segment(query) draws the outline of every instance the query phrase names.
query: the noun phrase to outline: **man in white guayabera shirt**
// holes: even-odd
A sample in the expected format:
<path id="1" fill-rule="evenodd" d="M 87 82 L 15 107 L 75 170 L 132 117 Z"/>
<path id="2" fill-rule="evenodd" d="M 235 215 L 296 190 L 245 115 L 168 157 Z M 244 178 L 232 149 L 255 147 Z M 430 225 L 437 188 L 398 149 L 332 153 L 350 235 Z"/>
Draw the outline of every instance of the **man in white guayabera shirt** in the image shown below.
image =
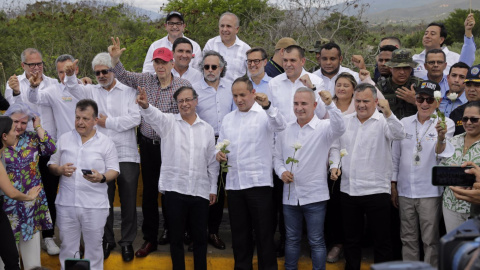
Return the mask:
<path id="1" fill-rule="evenodd" d="M 285 269 L 297 269 L 302 235 L 303 217 L 306 221 L 309 243 L 311 248 L 313 269 L 326 269 L 326 248 L 324 238 L 324 223 L 329 195 L 327 180 L 327 171 L 328 153 L 332 143 L 345 132 L 345 127 L 341 112 L 332 101 L 332 96 L 328 90 L 319 92 L 329 112 L 330 120 L 321 120 L 313 113 L 317 104 L 315 94 L 312 90 L 305 87 L 297 88 L 294 98 L 294 110 L 297 120 L 289 123 L 286 129 L 278 134 L 276 138 L 274 163 L 276 172 L 281 178 L 284 183 L 283 192 L 283 209 L 285 217 L 286 236 L 285 253 Z M 297 159 L 298 163 L 285 164 L 290 158 Z"/>
<path id="2" fill-rule="evenodd" d="M 255 231 L 259 269 L 277 269 L 277 263 L 273 236 L 273 202 L 272 197 L 273 185 L 272 170 L 274 133 L 284 130 L 286 125 L 284 118 L 277 108 L 273 107 L 265 94 L 255 92 L 252 83 L 248 77 L 240 77 L 233 82 L 232 89 L 233 98 L 238 108 L 225 116 L 220 130 L 219 143 L 228 138 L 230 142 L 227 148 L 231 153 L 226 154 L 221 151 L 217 152 L 217 162 L 227 162 L 231 166 L 227 174 L 226 185 L 229 214 L 232 234 L 232 239 L 235 263 L 235 269 L 252 269 L 253 247 L 253 231 Z"/>
<path id="3" fill-rule="evenodd" d="M 164 192 L 165 198 L 167 220 L 170 233 L 170 249 L 173 269 L 185 269 L 183 240 L 186 222 L 189 223 L 193 242 L 194 262 L 194 269 L 207 270 L 207 234 L 206 236 L 209 206 L 214 204 L 216 200 L 217 184 L 219 165 L 215 158 L 215 141 L 213 128 L 196 114 L 196 108 L 198 95 L 193 88 L 185 86 L 178 89 L 174 95 L 180 114 L 163 113 L 159 109 L 149 105 L 145 89 L 139 88 L 140 93 L 136 100 L 142 109 L 141 114 L 145 121 L 150 124 L 161 138 L 162 165 L 160 170 L 159 191 Z"/>

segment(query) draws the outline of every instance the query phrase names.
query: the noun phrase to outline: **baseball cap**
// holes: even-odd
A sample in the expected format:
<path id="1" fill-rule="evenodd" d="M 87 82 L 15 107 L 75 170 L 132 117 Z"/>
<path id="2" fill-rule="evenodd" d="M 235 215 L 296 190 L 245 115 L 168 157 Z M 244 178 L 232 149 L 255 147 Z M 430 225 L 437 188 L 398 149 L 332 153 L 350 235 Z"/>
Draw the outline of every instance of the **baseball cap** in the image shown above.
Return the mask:
<path id="1" fill-rule="evenodd" d="M 469 70 L 466 77 L 465 82 L 480 82 L 480 65 L 475 65 L 477 66 L 472 66 Z"/>
<path id="2" fill-rule="evenodd" d="M 168 62 L 172 60 L 173 60 L 173 54 L 169 49 L 165 47 L 160 47 L 162 48 L 159 48 L 154 51 L 152 61 L 156 59 L 160 59 L 165 61 Z"/>
<path id="3" fill-rule="evenodd" d="M 426 81 L 421 82 L 420 86 L 417 90 L 416 94 L 426 94 L 432 97 L 434 97 L 434 92 L 436 91 L 440 91 L 441 88 L 439 84 L 433 81 L 429 80 L 424 80 Z"/>
<path id="4" fill-rule="evenodd" d="M 176 11 L 172 11 L 168 13 L 166 17 L 166 20 L 164 21 L 169 21 L 171 17 L 175 16 L 179 17 L 179 19 L 183 22 L 184 22 L 184 18 L 182 14 L 180 12 Z"/>
<path id="5" fill-rule="evenodd" d="M 282 49 L 284 49 L 292 45 L 298 45 L 297 42 L 293 39 L 288 37 L 284 37 L 279 40 L 275 46 L 275 50 Z"/>

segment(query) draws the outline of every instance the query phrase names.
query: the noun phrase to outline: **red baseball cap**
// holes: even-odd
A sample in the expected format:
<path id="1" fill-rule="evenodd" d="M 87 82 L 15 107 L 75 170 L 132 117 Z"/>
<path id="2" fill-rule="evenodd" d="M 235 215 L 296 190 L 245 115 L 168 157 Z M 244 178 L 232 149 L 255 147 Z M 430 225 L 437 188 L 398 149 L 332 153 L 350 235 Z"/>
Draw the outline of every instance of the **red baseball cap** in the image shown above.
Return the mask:
<path id="1" fill-rule="evenodd" d="M 173 54 L 169 49 L 165 47 L 160 47 L 162 48 L 159 48 L 154 51 L 152 61 L 156 59 L 159 59 L 169 62 L 173 60 Z"/>

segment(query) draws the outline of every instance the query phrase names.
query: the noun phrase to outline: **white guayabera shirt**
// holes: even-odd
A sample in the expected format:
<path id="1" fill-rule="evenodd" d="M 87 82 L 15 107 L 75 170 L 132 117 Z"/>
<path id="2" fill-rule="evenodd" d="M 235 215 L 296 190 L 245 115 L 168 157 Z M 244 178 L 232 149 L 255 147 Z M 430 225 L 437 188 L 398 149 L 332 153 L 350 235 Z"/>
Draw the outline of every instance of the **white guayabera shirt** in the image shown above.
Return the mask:
<path id="1" fill-rule="evenodd" d="M 273 158 L 273 150 L 274 132 L 279 132 L 285 129 L 286 123 L 283 116 L 275 107 L 271 106 L 268 110 L 264 110 L 256 101 L 248 112 L 242 112 L 238 110 L 233 111 L 225 116 L 221 127 L 218 141 L 220 142 L 227 138 L 231 142 L 227 149 L 231 152 L 227 154 L 229 169 L 226 181 L 226 190 L 240 190 L 254 187 L 269 186 L 273 186 L 272 170 Z"/>
<path id="2" fill-rule="evenodd" d="M 146 109 L 141 109 L 141 114 L 147 123 L 149 123 L 161 138 L 161 148 L 162 162 L 159 181 L 159 191 L 172 191 L 187 195 L 196 196 L 209 200 L 209 194 L 217 194 L 217 180 L 220 166 L 215 157 L 216 152 L 214 135 L 212 127 L 198 116 L 192 125 L 183 120 L 180 114 L 174 114 L 164 113 L 151 105 Z"/>
<path id="3" fill-rule="evenodd" d="M 329 113 L 330 119 L 326 120 L 321 120 L 316 116 L 307 124 L 302 127 L 295 121 L 288 124 L 285 130 L 277 134 L 275 146 L 274 164 L 277 175 L 281 176 L 283 172 L 291 170 L 291 164 L 284 163 L 288 158 L 293 156 L 294 150 L 292 146 L 296 143 L 300 143 L 302 146 L 296 153 L 295 157 L 299 162 L 294 164 L 291 172 L 294 174 L 294 181 L 290 184 L 284 184 L 283 193 L 283 204 L 295 206 L 308 204 L 328 200 L 329 196 L 327 181 L 327 171 L 328 153 L 331 146 L 335 139 L 341 136 L 345 131 L 345 127 L 341 111 L 332 103 L 326 107 Z M 288 196 L 289 192 L 289 185 L 290 185 L 290 196 Z"/>
<path id="4" fill-rule="evenodd" d="M 362 124 L 359 120 L 356 113 L 344 116 L 346 131 L 340 138 L 335 141 L 331 148 L 330 158 L 333 162 L 329 168 L 337 168 L 340 160 L 340 150 L 345 148 L 349 154 L 342 158 L 342 172 L 341 191 L 351 196 L 361 196 L 382 193 L 386 193 L 390 194 L 391 190 L 392 171 L 393 167 L 392 162 L 391 145 L 392 141 L 404 139 L 405 135 L 404 126 L 393 113 L 387 119 L 376 108 L 374 114 Z"/>

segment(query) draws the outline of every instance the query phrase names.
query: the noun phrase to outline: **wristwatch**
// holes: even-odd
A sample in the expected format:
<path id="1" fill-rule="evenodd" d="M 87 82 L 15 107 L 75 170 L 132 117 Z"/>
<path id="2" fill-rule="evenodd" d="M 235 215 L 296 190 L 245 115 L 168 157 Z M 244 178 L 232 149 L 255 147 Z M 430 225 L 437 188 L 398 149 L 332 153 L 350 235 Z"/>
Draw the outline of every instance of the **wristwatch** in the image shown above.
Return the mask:
<path id="1" fill-rule="evenodd" d="M 264 110 L 268 110 L 269 109 L 271 105 L 271 101 L 268 102 L 270 103 L 266 106 L 262 106 L 262 107 Z"/>
<path id="2" fill-rule="evenodd" d="M 99 182 L 101 183 L 105 183 L 106 182 L 106 178 L 105 175 L 102 175 L 103 177 L 101 181 Z"/>

